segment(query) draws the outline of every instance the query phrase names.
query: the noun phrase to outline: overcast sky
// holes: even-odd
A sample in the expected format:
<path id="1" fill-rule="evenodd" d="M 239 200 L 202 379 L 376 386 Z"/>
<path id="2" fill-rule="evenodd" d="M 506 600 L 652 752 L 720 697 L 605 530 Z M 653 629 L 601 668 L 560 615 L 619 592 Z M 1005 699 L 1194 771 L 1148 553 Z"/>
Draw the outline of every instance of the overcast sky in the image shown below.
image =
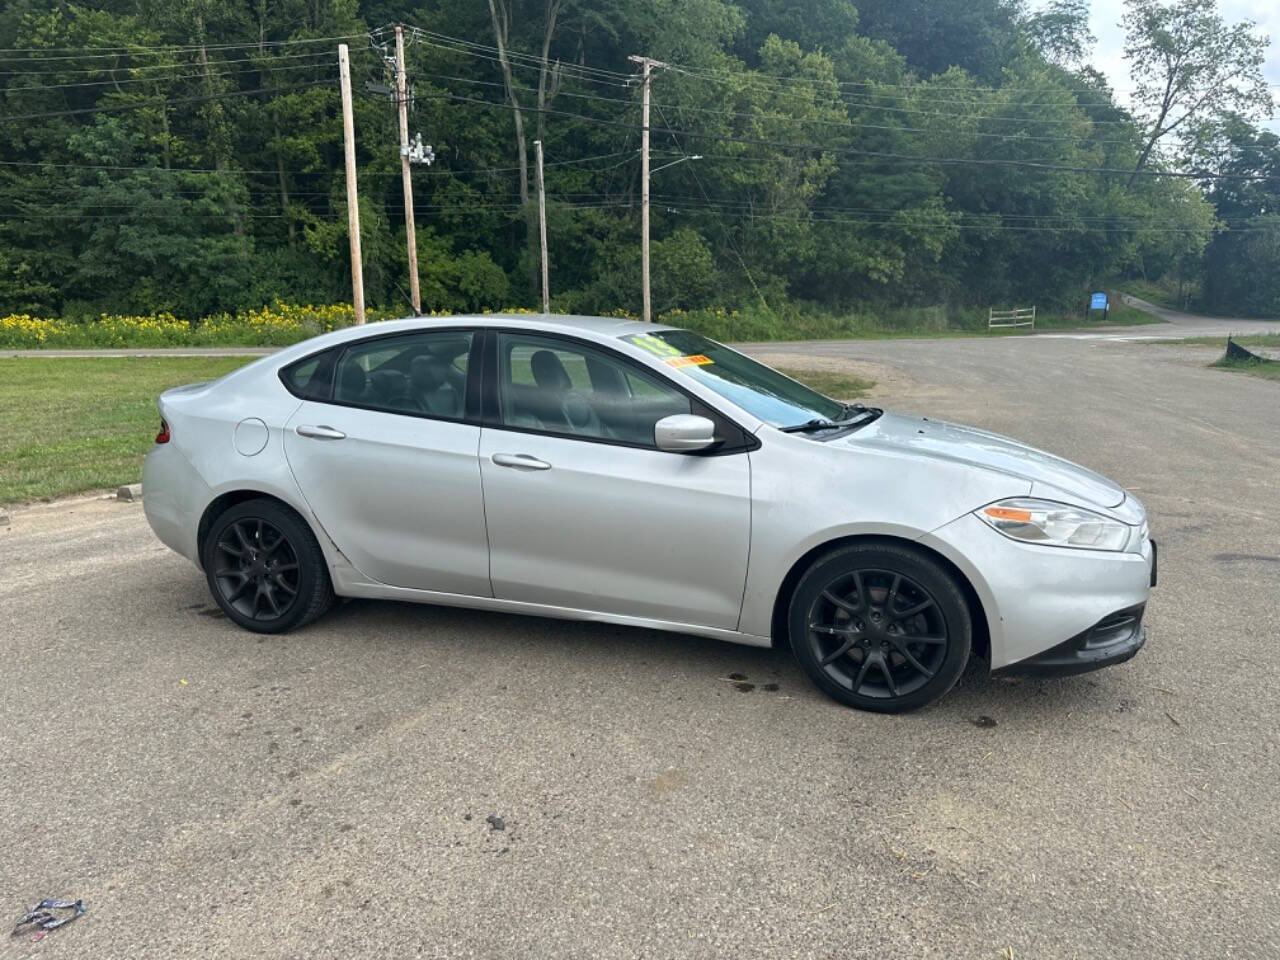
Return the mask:
<path id="1" fill-rule="evenodd" d="M 1119 22 L 1124 12 L 1124 0 L 1091 0 L 1091 30 L 1098 39 L 1091 58 L 1095 66 L 1106 73 L 1122 102 L 1127 102 L 1127 89 L 1130 85 L 1127 62 L 1123 57 L 1124 34 Z M 1256 22 L 1259 32 L 1272 37 L 1264 69 L 1267 79 L 1272 85 L 1273 96 L 1280 102 L 1280 0 L 1219 0 L 1219 10 L 1228 24 L 1247 19 Z M 1280 132 L 1280 120 L 1273 119 L 1263 124 L 1274 131 Z"/>

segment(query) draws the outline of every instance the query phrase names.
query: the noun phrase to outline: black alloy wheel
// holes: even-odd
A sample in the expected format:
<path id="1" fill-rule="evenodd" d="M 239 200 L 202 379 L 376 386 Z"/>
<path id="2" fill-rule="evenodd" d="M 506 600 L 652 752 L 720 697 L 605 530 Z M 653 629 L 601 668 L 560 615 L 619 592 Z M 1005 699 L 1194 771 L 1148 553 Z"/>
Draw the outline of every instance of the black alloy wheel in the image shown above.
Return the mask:
<path id="1" fill-rule="evenodd" d="M 839 701 L 855 707 L 882 712 L 908 711 L 937 699 L 957 681 L 967 659 L 971 642 L 971 626 L 966 603 L 952 575 L 924 553 L 892 544 L 870 543 L 844 548 L 817 561 L 803 577 L 792 600 L 790 619 L 792 651 L 818 686 Z"/>
<path id="2" fill-rule="evenodd" d="M 216 519 L 204 542 L 203 562 L 211 592 L 219 607 L 237 624 L 255 632 L 278 633 L 306 624 L 326 611 L 335 600 L 323 553 L 310 529 L 297 513 L 275 500 L 257 499 L 235 505 Z"/>
<path id="3" fill-rule="evenodd" d="M 938 673 L 948 644 L 947 628 L 933 597 L 914 580 L 888 570 L 857 569 L 834 578 L 815 599 L 809 611 L 808 640 L 819 663 L 831 678 L 864 697 L 897 697 L 917 690 Z"/>
<path id="4" fill-rule="evenodd" d="M 297 555 L 285 534 L 261 518 L 243 518 L 226 525 L 216 542 L 217 557 L 222 562 L 212 573 L 222 599 L 245 617 L 264 620 L 278 619 L 286 614 L 298 598 L 299 566 Z"/>

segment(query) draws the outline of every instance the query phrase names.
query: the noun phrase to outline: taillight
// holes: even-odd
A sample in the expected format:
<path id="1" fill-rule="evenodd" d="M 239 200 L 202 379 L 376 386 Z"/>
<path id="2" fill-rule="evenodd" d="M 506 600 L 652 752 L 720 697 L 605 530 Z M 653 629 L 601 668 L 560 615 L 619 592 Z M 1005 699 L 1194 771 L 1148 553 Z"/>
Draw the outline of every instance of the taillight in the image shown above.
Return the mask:
<path id="1" fill-rule="evenodd" d="M 155 438 L 155 444 L 164 444 L 170 442 L 170 428 L 166 421 L 162 418 L 159 431 Z"/>

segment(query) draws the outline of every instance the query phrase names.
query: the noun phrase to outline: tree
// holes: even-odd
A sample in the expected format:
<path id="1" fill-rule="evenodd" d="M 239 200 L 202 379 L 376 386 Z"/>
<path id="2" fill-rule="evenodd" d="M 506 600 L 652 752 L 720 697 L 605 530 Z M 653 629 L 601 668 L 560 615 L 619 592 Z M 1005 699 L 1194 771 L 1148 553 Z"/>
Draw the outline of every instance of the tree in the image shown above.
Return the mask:
<path id="1" fill-rule="evenodd" d="M 1016 23 L 1019 4 L 1014 0 L 862 0 L 856 3 L 861 30 L 872 38 L 885 40 L 906 58 L 907 63 L 925 77 L 945 73 L 949 67 L 959 66 L 988 83 L 998 83 L 1001 70 L 1015 51 L 1018 34 Z"/>
<path id="2" fill-rule="evenodd" d="M 865 311 L 888 305 L 973 305 L 1030 298 L 1047 307 L 1074 302 L 1086 285 L 1124 270 L 1202 274 L 1215 302 L 1270 303 L 1279 195 L 1275 141 L 1222 112 L 1234 87 L 1249 95 L 1260 43 L 1215 20 L 1209 0 L 1134 0 L 1148 41 L 1141 59 L 1170 89 L 1134 119 L 1095 70 L 1079 64 L 1090 41 L 1081 0 L 1053 0 L 1032 14 L 1030 0 L 437 0 L 16 0 L 0 8 L 0 310 L 69 315 L 170 309 L 190 317 L 285 299 L 327 303 L 349 296 L 343 155 L 332 37 L 350 38 L 367 302 L 403 306 L 406 269 L 396 111 L 383 93 L 391 22 L 413 23 L 406 52 L 413 126 L 435 145 L 436 163 L 414 171 L 421 279 L 428 307 L 465 310 L 536 303 L 538 248 L 526 141 L 544 140 L 555 307 L 603 314 L 639 305 L 639 92 L 627 54 L 644 53 L 671 64 L 653 78 L 654 291 L 667 306 Z M 1168 158 L 1203 180 L 1127 175 L 1160 149 L 1160 130 L 1178 136 L 1184 151 Z"/>
<path id="3" fill-rule="evenodd" d="M 1120 22 L 1126 31 L 1125 52 L 1134 86 L 1131 95 L 1133 109 L 1143 126 L 1143 142 L 1129 184 L 1147 164 L 1160 138 L 1192 125 L 1199 119 L 1232 111 L 1251 119 L 1269 113 L 1273 103 L 1261 70 L 1269 40 L 1254 33 L 1255 24 L 1249 20 L 1228 26 L 1217 11 L 1216 0 L 1177 0 L 1167 7 L 1158 0 L 1126 0 L 1127 11 Z"/>
<path id="4" fill-rule="evenodd" d="M 1051 0 L 1046 5 L 1027 16 L 1022 25 L 1033 45 L 1047 61 L 1065 67 L 1077 66 L 1085 62 L 1096 40 L 1089 27 L 1089 0 Z"/>
<path id="5" fill-rule="evenodd" d="M 1203 256 L 1203 303 L 1210 310 L 1237 315 L 1280 316 L 1280 215 L 1280 135 L 1258 129 L 1237 116 L 1229 115 L 1200 130 L 1186 161 L 1193 170 L 1218 179 L 1206 180 L 1208 198 L 1213 202 L 1221 227 Z"/>

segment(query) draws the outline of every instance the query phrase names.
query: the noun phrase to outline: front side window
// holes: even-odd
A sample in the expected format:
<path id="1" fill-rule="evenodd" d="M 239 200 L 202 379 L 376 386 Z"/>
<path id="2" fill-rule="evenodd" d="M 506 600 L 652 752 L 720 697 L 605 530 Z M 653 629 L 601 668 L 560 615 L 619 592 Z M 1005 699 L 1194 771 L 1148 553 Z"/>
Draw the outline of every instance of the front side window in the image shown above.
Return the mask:
<path id="1" fill-rule="evenodd" d="M 336 370 L 333 394 L 335 402 L 396 413 L 421 415 L 445 419 L 462 419 L 465 410 L 468 363 L 473 334 L 466 331 L 434 331 L 372 340 L 354 345 L 343 353 Z"/>
<path id="2" fill-rule="evenodd" d="M 499 375 L 502 424 L 516 428 L 654 447 L 654 424 L 666 416 L 691 413 L 693 407 L 689 397 L 657 378 L 605 352 L 562 340 L 502 333 L 499 342 Z"/>
<path id="3" fill-rule="evenodd" d="M 655 332 L 625 336 L 624 340 L 664 361 L 679 375 L 688 376 L 765 422 L 777 427 L 793 426 L 814 419 L 836 420 L 842 415 L 845 406 L 736 351 L 692 332 L 683 330 L 660 330 Z"/>

